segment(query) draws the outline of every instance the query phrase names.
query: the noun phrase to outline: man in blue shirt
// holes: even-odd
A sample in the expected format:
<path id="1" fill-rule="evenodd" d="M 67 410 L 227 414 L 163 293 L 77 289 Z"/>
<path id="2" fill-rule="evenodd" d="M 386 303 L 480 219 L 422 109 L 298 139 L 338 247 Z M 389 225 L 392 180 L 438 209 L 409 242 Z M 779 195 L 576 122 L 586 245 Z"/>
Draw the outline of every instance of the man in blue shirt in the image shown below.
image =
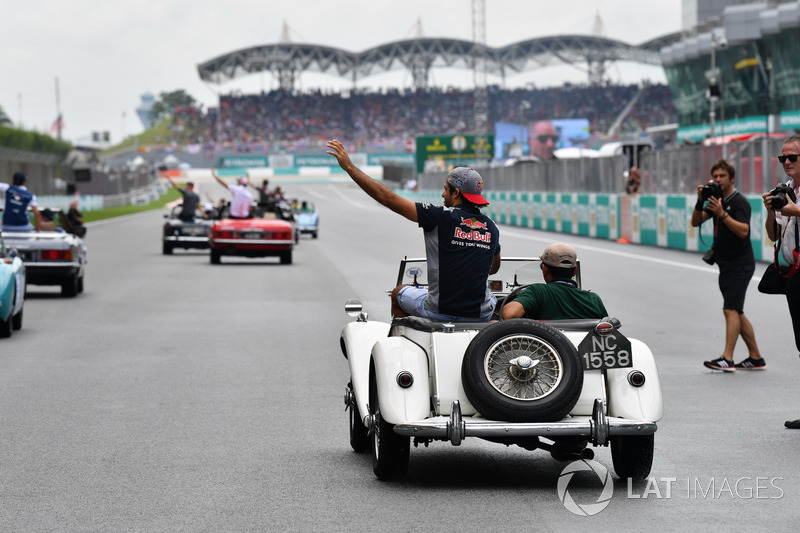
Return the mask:
<path id="1" fill-rule="evenodd" d="M 36 196 L 24 186 L 28 178 L 21 172 L 17 172 L 13 174 L 12 185 L 0 183 L 0 193 L 3 193 L 5 198 L 2 219 L 2 231 L 34 231 L 39 225 L 42 219 L 37 205 Z M 36 228 L 31 223 L 27 211 L 29 206 L 33 212 Z"/>
<path id="2" fill-rule="evenodd" d="M 333 139 L 327 143 L 329 154 L 334 156 L 343 170 L 371 197 L 393 211 L 418 224 L 424 230 L 429 284 L 427 288 L 402 285 L 391 291 L 393 317 L 419 316 L 439 321 L 489 321 L 497 300 L 487 285 L 488 274 L 497 272 L 500 266 L 499 232 L 494 222 L 479 209 L 489 203 L 482 195 L 483 182 L 478 172 L 467 167 L 458 167 L 449 172 L 442 195 L 444 206 L 416 203 L 398 195 L 381 183 L 371 178 L 353 164 L 341 142 Z"/>

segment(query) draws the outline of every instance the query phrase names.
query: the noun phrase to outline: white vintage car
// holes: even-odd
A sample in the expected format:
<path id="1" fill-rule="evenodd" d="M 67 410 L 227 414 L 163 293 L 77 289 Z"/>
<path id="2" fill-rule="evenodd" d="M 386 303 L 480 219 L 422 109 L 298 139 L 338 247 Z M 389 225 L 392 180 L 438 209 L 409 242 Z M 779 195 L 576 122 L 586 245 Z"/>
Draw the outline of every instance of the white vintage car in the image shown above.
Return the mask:
<path id="1" fill-rule="evenodd" d="M 508 445 L 513 443 L 529 450 L 544 449 L 559 461 L 594 458 L 592 447 L 610 446 L 614 469 L 620 478 L 644 479 L 651 471 L 655 432 L 663 411 L 660 381 L 653 353 L 643 342 L 623 336 L 617 318 L 541 322 L 527 319 L 497 320 L 486 323 L 442 323 L 416 317 L 395 318 L 389 323 L 369 320 L 358 300 L 347 300 L 346 312 L 357 319 L 343 327 L 340 343 L 352 376 L 346 387 L 344 400 L 349 413 L 351 447 L 358 452 L 372 451 L 374 473 L 382 481 L 403 477 L 408 469 L 410 443 L 427 445 L 433 441 L 446 441 L 457 447 L 468 436 Z M 504 258 L 498 274 L 490 276 L 489 285 L 498 298 L 498 312 L 528 284 L 542 281 L 538 258 Z M 425 259 L 403 259 L 397 284 L 427 285 Z M 577 279 L 580 285 L 580 264 Z"/>
<path id="2" fill-rule="evenodd" d="M 43 223 L 39 231 L 6 231 L 2 232 L 6 247 L 16 249 L 27 270 L 27 285 L 39 285 L 60 286 L 62 296 L 73 297 L 84 291 L 84 277 L 87 260 L 87 250 L 82 239 L 73 233 L 67 217 L 60 209 L 51 210 L 53 220 Z"/>

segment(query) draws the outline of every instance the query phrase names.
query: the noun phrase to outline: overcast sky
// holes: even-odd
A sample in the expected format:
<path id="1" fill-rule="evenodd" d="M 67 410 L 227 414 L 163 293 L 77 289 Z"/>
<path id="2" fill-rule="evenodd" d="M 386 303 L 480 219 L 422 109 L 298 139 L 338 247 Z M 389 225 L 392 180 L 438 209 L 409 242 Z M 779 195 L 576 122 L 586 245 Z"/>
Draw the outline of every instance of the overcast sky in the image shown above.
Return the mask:
<path id="1" fill-rule="evenodd" d="M 64 138 L 76 143 L 87 139 L 92 131 L 110 131 L 113 142 L 143 130 L 135 111 L 144 92 L 156 94 L 183 89 L 206 106 L 215 106 L 218 94 L 239 90 L 250 92 L 277 87 L 271 73 L 257 74 L 219 85 L 200 82 L 197 65 L 213 58 L 248 46 L 279 43 L 284 23 L 289 26 L 291 41 L 331 46 L 357 52 L 392 41 L 416 37 L 419 19 L 424 36 L 472 40 L 471 4 L 469 0 L 406 0 L 399 2 L 353 0 L 323 1 L 179 0 L 0 0 L 0 105 L 16 125 L 47 132 L 57 116 L 56 82 L 58 78 L 60 108 L 65 122 Z M 496 47 L 534 38 L 562 34 L 593 34 L 599 14 L 606 37 L 637 44 L 680 29 L 682 0 L 486 0 L 486 44 Z M 586 82 L 586 72 L 572 66 L 550 67 L 533 73 L 507 77 L 507 87 L 526 85 L 551 86 L 567 81 Z M 662 69 L 631 64 L 611 66 L 608 72 L 614 81 L 633 82 L 643 79 L 664 82 Z M 401 71 L 366 79 L 358 86 L 381 87 L 392 85 L 412 86 L 410 74 Z M 468 70 L 433 71 L 432 81 L 437 84 L 470 85 L 473 78 Z M 343 82 L 335 76 L 306 74 L 300 78 L 300 88 L 343 87 Z M 489 76 L 489 83 L 499 83 L 500 79 Z"/>

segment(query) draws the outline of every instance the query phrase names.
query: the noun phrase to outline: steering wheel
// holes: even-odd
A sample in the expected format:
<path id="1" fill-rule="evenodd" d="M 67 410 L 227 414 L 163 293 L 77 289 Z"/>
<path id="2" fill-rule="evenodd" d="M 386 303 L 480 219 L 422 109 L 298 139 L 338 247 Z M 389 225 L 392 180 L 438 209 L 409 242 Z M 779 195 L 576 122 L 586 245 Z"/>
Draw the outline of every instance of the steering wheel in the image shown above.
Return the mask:
<path id="1" fill-rule="evenodd" d="M 528 285 L 523 285 L 517 287 L 510 292 L 503 300 L 498 309 L 496 309 L 495 313 L 497 316 L 497 320 L 503 321 L 502 314 L 503 310 L 506 305 L 516 299 L 519 295 Z"/>

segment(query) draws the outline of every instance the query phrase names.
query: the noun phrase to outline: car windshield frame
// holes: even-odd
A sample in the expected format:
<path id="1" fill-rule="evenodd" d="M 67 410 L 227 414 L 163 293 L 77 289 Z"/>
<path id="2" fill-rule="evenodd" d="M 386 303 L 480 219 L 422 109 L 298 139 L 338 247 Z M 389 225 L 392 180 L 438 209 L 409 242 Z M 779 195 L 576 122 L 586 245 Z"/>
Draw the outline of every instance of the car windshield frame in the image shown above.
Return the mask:
<path id="1" fill-rule="evenodd" d="M 544 283 L 540 267 L 541 260 L 537 257 L 503 257 L 499 270 L 494 274 L 490 274 L 488 278 L 489 286 L 494 294 L 499 297 L 507 295 L 516 288 L 534 283 Z M 427 260 L 423 258 L 411 258 L 405 257 L 400 263 L 396 286 L 409 285 L 424 287 L 428 286 L 427 273 Z M 575 279 L 579 288 L 581 288 L 581 270 L 580 261 L 578 261 Z"/>

